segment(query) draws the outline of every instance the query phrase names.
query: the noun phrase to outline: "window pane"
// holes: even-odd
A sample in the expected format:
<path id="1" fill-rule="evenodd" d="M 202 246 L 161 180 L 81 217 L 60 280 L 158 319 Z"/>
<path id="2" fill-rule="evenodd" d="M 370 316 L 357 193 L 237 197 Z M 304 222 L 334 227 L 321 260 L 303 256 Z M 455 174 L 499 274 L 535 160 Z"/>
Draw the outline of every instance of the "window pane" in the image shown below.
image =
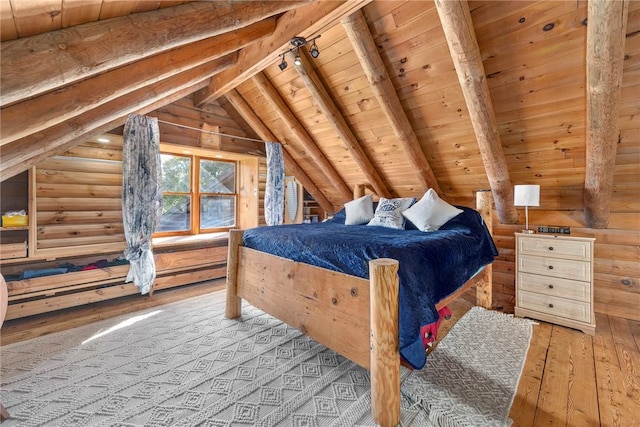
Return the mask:
<path id="1" fill-rule="evenodd" d="M 180 231 L 190 230 L 190 213 L 191 209 L 190 196 L 174 195 L 163 195 L 163 201 L 162 214 L 157 231 L 157 232 Z"/>
<path id="2" fill-rule="evenodd" d="M 200 163 L 200 192 L 207 193 L 235 193 L 235 164 L 233 163 L 208 160 L 203 159 Z"/>
<path id="3" fill-rule="evenodd" d="M 191 169 L 190 158 L 165 154 L 161 154 L 162 180 L 162 192 L 189 192 L 191 179 L 190 177 Z"/>
<path id="4" fill-rule="evenodd" d="M 231 227 L 235 225 L 235 196 L 201 196 L 200 222 L 201 220 L 200 228 L 205 229 L 210 228 Z"/>

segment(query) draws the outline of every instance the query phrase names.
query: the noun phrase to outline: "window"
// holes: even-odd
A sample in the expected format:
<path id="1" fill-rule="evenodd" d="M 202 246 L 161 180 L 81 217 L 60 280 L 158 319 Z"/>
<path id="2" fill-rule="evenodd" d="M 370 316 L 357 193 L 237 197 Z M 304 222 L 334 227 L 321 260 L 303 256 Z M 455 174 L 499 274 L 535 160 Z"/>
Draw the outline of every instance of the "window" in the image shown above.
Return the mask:
<path id="1" fill-rule="evenodd" d="M 157 233 L 162 235 L 193 234 L 218 231 L 234 227 L 236 223 L 236 162 L 222 161 L 196 156 L 161 153 L 162 171 L 163 208 Z"/>

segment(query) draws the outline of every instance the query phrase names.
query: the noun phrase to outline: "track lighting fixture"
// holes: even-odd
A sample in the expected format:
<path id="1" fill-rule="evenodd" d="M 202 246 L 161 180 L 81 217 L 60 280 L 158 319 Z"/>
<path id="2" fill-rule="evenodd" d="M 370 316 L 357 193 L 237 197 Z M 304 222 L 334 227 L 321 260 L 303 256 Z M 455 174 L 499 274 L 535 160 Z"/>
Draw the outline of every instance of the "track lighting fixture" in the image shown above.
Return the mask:
<path id="1" fill-rule="evenodd" d="M 319 49 L 315 41 L 315 40 L 321 36 L 319 35 L 307 40 L 302 36 L 297 36 L 291 39 L 289 43 L 293 46 L 278 56 L 282 56 L 282 60 L 279 65 L 280 70 L 283 71 L 287 68 L 288 65 L 285 59 L 286 54 L 290 53 L 295 52 L 295 57 L 294 61 L 295 65 L 301 65 L 300 48 L 312 42 L 312 44 L 309 50 L 309 53 L 314 59 L 319 57 Z"/>

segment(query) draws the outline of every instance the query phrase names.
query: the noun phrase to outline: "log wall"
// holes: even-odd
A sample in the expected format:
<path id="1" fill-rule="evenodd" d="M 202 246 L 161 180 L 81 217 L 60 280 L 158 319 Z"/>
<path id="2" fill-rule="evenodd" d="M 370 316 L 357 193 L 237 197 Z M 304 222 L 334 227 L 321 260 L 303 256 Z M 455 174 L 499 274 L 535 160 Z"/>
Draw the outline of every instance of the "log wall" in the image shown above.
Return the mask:
<path id="1" fill-rule="evenodd" d="M 56 156 L 48 159 L 36 167 L 35 179 L 36 219 L 36 251 L 60 255 L 60 251 L 82 253 L 78 247 L 88 245 L 108 245 L 113 248 L 124 247 L 125 241 L 122 220 L 122 205 L 121 201 L 122 183 L 122 144 L 120 138 L 107 142 L 89 141 L 66 152 L 61 156 Z"/>

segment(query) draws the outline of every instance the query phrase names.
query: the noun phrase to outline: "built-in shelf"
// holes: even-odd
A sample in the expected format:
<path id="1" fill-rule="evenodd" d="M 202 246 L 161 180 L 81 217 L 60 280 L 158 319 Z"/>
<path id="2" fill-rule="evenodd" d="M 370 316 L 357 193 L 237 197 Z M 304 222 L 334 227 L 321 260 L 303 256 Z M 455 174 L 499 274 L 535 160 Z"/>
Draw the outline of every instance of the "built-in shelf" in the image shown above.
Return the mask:
<path id="1" fill-rule="evenodd" d="M 27 230 L 29 229 L 28 225 L 24 226 L 6 227 L 0 227 L 0 231 L 12 231 Z"/>
<path id="2" fill-rule="evenodd" d="M 311 223 L 320 222 L 324 220 L 325 214 L 323 210 L 315 200 L 309 200 L 309 196 L 305 193 L 306 197 L 303 201 L 303 223 Z"/>

